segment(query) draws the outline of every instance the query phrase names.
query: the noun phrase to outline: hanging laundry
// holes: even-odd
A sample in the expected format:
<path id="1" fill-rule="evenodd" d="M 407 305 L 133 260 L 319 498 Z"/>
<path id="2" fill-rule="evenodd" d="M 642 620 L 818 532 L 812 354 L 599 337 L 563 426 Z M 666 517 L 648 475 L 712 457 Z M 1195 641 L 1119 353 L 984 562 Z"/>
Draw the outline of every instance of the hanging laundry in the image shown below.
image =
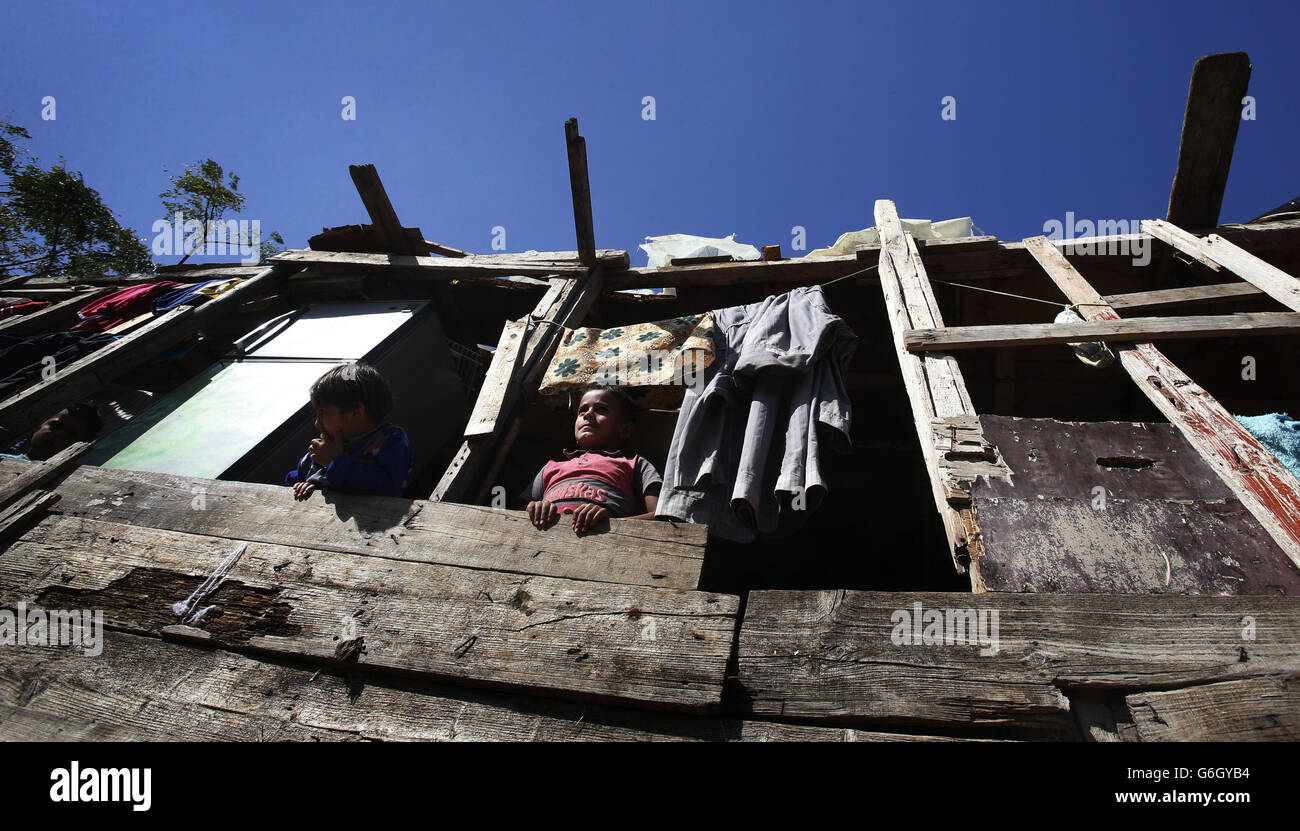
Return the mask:
<path id="1" fill-rule="evenodd" d="M 708 524 L 713 535 L 742 542 L 794 528 L 820 504 L 827 487 L 819 465 L 824 435 L 836 449 L 848 449 L 852 405 L 843 379 L 858 339 L 846 323 L 830 311 L 819 286 L 804 287 L 754 304 L 714 311 L 719 351 L 703 389 L 687 388 L 668 454 L 657 514 Z"/>
<path id="2" fill-rule="evenodd" d="M 50 305 L 49 301 L 30 301 L 19 298 L 19 302 L 9 303 L 0 306 L 0 318 L 25 315 L 39 310 Z M 1 301 L 10 298 L 0 298 Z"/>
<path id="3" fill-rule="evenodd" d="M 169 281 L 158 281 L 121 289 L 87 305 L 77 312 L 82 321 L 71 327 L 72 331 L 104 332 L 151 311 L 152 300 L 162 294 L 184 286 L 185 284 Z"/>
<path id="4" fill-rule="evenodd" d="M 183 305 L 199 305 L 233 288 L 242 282 L 242 278 L 232 278 L 228 279 L 215 279 L 199 284 L 189 285 L 161 294 L 153 300 L 152 309 L 155 314 L 160 314 Z"/>
<path id="5" fill-rule="evenodd" d="M 705 371 L 714 362 L 716 330 L 713 313 L 679 316 L 675 319 L 603 329 L 589 328 L 566 330 L 544 377 L 540 390 L 541 394 L 555 394 L 596 384 L 619 386 L 640 408 L 674 408 L 681 402 L 687 384 L 703 384 Z"/>
<path id="6" fill-rule="evenodd" d="M 1286 413 L 1272 413 L 1256 416 L 1234 416 L 1255 438 L 1296 476 L 1300 479 L 1300 420 L 1293 419 Z"/>
<path id="7" fill-rule="evenodd" d="M 81 332 L 54 332 L 26 337 L 0 334 L 0 400 L 9 398 L 42 378 L 42 370 L 51 367 L 56 370 L 62 370 L 80 358 L 116 340 L 112 336 Z"/>

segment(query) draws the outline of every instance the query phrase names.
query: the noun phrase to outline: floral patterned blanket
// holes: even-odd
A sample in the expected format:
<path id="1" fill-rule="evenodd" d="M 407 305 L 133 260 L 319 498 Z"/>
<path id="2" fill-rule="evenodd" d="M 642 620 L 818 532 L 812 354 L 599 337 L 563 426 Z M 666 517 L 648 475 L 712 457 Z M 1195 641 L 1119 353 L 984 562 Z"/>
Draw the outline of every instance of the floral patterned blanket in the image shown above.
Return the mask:
<path id="1" fill-rule="evenodd" d="M 709 313 L 683 316 L 669 320 L 603 329 L 589 328 L 566 330 L 544 377 L 540 390 L 541 394 L 556 394 L 595 384 L 618 386 L 641 408 L 674 408 L 680 404 L 687 385 L 704 385 L 705 369 L 712 364 L 716 353 L 716 331 L 713 313 Z"/>

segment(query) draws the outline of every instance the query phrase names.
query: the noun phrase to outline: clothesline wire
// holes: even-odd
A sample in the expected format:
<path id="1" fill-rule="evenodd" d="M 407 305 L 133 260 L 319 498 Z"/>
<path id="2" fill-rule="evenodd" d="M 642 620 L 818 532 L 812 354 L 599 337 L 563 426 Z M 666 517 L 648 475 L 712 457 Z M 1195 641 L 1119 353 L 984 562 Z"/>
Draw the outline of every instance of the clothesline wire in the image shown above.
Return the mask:
<path id="1" fill-rule="evenodd" d="M 1076 310 L 1081 306 L 1109 307 L 1109 303 L 1089 303 L 1085 302 L 1070 304 L 1064 304 L 1059 301 L 1048 300 L 1031 296 L 997 290 L 984 287 L 931 278 L 930 282 L 962 288 L 1041 303 L 1058 307 L 1062 306 Z M 879 265 L 877 264 L 833 279 L 821 284 L 824 288 L 840 281 L 878 269 Z M 559 322 L 549 319 L 535 319 L 529 314 L 530 321 L 537 325 L 547 323 L 558 326 Z"/>
<path id="2" fill-rule="evenodd" d="M 1055 301 L 967 284 L 958 283 L 939 279 L 929 278 L 931 283 L 938 283 L 978 291 L 1037 302 L 1059 307 L 1065 305 L 1059 301 Z M 878 268 L 878 264 L 831 280 L 822 284 L 823 288 L 836 282 L 865 273 L 874 269 Z M 1067 308 L 1076 309 L 1080 306 L 1091 306 L 1106 307 L 1110 305 L 1106 303 L 1082 303 L 1069 304 Z"/>

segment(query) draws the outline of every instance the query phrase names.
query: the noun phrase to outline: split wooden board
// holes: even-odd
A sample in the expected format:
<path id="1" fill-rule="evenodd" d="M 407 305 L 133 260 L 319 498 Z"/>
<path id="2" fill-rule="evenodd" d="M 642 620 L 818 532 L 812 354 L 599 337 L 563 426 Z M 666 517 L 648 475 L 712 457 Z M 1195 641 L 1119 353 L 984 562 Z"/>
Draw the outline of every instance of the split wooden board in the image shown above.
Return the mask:
<path id="1" fill-rule="evenodd" d="M 1300 599 L 1257 596 L 1232 598 L 1167 596 L 897 593 L 845 591 L 751 591 L 740 633 L 738 657 L 740 698 L 749 702 L 742 714 L 857 724 L 904 723 L 1021 731 L 1058 736 L 1075 735 L 1065 690 L 1081 689 L 1137 691 L 1300 671 Z M 996 654 L 975 643 L 959 643 L 955 625 L 947 644 L 907 643 L 896 631 L 905 614 L 915 616 L 916 605 L 944 616 L 945 627 L 954 612 L 998 613 Z M 985 633 L 993 631 L 987 616 Z"/>
<path id="2" fill-rule="evenodd" d="M 305 502 L 295 502 L 288 488 L 84 466 L 74 469 L 55 491 L 63 498 L 57 508 L 62 514 L 160 529 L 284 545 L 309 545 L 316 549 L 480 569 L 667 588 L 694 589 L 698 584 L 708 530 L 704 526 L 639 520 L 611 520 L 608 528 L 576 537 L 567 518 L 545 531 L 535 528 L 524 512 L 388 497 L 319 492 Z M 33 464 L 7 459 L 0 463 L 0 482 Z"/>
<path id="3" fill-rule="evenodd" d="M 137 635 L 188 639 L 243 652 L 460 684 L 495 687 L 630 706 L 700 712 L 718 711 L 739 601 L 735 596 L 597 583 L 460 568 L 258 542 L 237 544 L 228 539 L 63 516 L 50 516 L 0 554 L 0 603 L 7 607 L 103 610 L 105 626 Z"/>

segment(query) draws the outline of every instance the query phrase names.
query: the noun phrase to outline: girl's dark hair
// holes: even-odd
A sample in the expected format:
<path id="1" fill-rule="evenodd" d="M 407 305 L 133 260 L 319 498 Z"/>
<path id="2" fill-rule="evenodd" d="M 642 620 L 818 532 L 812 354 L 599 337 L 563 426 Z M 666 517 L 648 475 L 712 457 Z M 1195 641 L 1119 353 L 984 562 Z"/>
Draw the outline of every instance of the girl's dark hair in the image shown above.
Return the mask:
<path id="1" fill-rule="evenodd" d="M 310 396 L 312 404 L 317 407 L 337 406 L 346 410 L 360 404 L 369 418 L 377 422 L 383 421 L 393 408 L 392 394 L 387 383 L 375 368 L 363 362 L 356 362 L 335 367 L 324 374 L 312 385 Z"/>

